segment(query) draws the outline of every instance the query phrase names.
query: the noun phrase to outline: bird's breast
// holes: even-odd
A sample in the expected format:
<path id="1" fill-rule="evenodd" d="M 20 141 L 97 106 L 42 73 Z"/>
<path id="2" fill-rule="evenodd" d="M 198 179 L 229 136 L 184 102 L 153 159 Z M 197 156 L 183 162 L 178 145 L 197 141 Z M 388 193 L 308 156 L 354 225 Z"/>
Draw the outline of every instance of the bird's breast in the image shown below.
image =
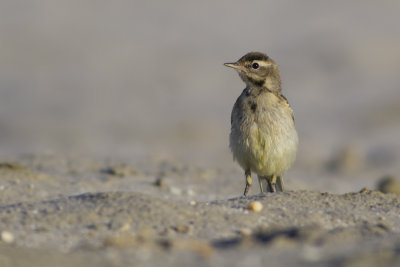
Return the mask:
<path id="1" fill-rule="evenodd" d="M 288 104 L 272 93 L 265 93 L 254 95 L 244 91 L 236 102 L 232 111 L 232 125 L 230 139 L 230 146 L 235 158 L 244 168 L 250 168 L 254 171 L 264 173 L 273 171 L 284 172 L 294 160 L 297 148 L 298 139 L 294 124 L 292 117 L 292 110 Z"/>

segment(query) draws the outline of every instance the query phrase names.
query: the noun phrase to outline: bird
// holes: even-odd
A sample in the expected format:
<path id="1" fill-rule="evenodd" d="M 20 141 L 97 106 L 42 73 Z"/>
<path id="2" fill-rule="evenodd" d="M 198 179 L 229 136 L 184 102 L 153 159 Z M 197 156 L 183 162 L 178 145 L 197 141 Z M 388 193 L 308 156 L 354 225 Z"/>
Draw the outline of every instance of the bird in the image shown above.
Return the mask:
<path id="1" fill-rule="evenodd" d="M 229 140 L 229 145 L 234 158 L 244 170 L 245 176 L 245 185 L 244 196 L 246 196 L 252 183 L 251 173 L 257 173 L 261 192 L 271 192 L 284 191 L 283 173 L 288 170 L 295 160 L 298 146 L 298 136 L 295 126 L 293 111 L 282 91 L 279 66 L 267 55 L 260 52 L 251 52 L 246 54 L 234 63 L 224 63 L 225 66 L 235 69 L 246 86 L 234 104 L 231 115 L 231 130 Z"/>

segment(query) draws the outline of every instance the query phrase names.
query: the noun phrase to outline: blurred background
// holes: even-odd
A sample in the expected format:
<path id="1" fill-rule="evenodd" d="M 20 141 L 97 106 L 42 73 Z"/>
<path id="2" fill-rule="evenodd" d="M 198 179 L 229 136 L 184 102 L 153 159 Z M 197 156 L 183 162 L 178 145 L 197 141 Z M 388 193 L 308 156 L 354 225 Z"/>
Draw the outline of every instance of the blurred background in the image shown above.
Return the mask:
<path id="1" fill-rule="evenodd" d="M 82 154 L 97 158 L 116 158 L 132 163 L 152 157 L 168 158 L 187 164 L 225 170 L 234 169 L 236 175 L 242 172 L 233 162 L 228 146 L 231 107 L 245 86 L 236 73 L 221 64 L 236 60 L 247 52 L 258 51 L 268 53 L 281 67 L 283 90 L 294 110 L 300 142 L 297 162 L 287 175 L 290 184 L 297 188 L 307 188 L 336 192 L 355 190 L 365 186 L 373 187 L 377 180 L 387 175 L 397 178 L 400 172 L 400 2 L 395 0 L 331 1 L 147 1 L 32 1 L 2 0 L 0 6 L 0 155 L 4 158 L 30 153 Z"/>

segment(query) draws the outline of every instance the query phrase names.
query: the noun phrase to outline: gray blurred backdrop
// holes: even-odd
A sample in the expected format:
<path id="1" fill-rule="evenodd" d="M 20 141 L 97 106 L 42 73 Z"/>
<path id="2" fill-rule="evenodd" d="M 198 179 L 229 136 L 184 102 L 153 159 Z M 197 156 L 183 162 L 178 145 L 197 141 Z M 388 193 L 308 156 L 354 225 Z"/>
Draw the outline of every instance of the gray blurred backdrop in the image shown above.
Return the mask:
<path id="1" fill-rule="evenodd" d="M 121 158 L 131 162 L 154 155 L 161 155 L 190 164 L 235 169 L 228 147 L 231 107 L 244 86 L 237 74 L 221 65 L 237 59 L 249 51 L 266 52 L 280 65 L 284 92 L 294 109 L 297 128 L 300 136 L 300 146 L 297 162 L 290 172 L 290 177 L 319 177 L 335 170 L 344 171 L 344 176 L 370 177 L 372 181 L 385 174 L 397 175 L 399 170 L 400 146 L 400 2 L 387 0 L 339 1 L 76 1 L 32 1 L 2 0 L 0 7 L 0 156 L 7 157 L 28 153 L 83 154 L 101 158 Z"/>

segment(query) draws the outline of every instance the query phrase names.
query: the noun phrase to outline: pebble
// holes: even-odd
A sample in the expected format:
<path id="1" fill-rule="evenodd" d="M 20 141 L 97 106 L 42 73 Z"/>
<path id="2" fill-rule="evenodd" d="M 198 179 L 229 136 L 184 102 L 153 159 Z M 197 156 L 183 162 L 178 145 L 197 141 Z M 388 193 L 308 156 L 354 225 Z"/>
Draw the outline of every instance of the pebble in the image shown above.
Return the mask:
<path id="1" fill-rule="evenodd" d="M 124 177 L 138 174 L 138 172 L 126 164 L 119 164 L 109 167 L 107 167 L 101 170 L 102 173 L 105 173 L 111 175 L 120 177 Z"/>
<path id="2" fill-rule="evenodd" d="M 163 178 L 157 178 L 155 182 L 154 183 L 155 186 L 160 187 L 165 187 L 165 183 Z"/>
<path id="3" fill-rule="evenodd" d="M 239 230 L 239 234 L 241 234 L 243 236 L 250 236 L 252 234 L 252 230 L 249 228 L 243 228 Z"/>
<path id="4" fill-rule="evenodd" d="M 122 232 L 129 231 L 131 228 L 130 222 L 127 222 L 121 226 L 118 230 L 118 231 Z"/>
<path id="5" fill-rule="evenodd" d="M 257 201 L 255 201 L 251 202 L 248 206 L 248 209 L 252 211 L 257 212 L 261 211 L 263 208 L 263 206 L 261 202 Z"/>
<path id="6" fill-rule="evenodd" d="M 190 230 L 190 226 L 186 225 L 179 225 L 173 228 L 177 233 L 181 233 L 185 234 L 189 233 L 191 229 Z"/>
<path id="7" fill-rule="evenodd" d="M 384 193 L 389 193 L 400 194 L 400 183 L 398 180 L 391 176 L 386 176 L 384 177 L 383 177 L 378 181 L 377 188 L 380 191 Z"/>
<path id="8" fill-rule="evenodd" d="M 185 195 L 188 196 L 194 196 L 195 194 L 194 190 L 190 189 L 186 189 L 184 192 Z"/>
<path id="9" fill-rule="evenodd" d="M 181 195 L 182 193 L 181 189 L 177 187 L 171 186 L 169 189 L 170 193 L 174 194 L 175 195 Z"/>
<path id="10" fill-rule="evenodd" d="M 1 240 L 6 243 L 13 243 L 14 241 L 14 235 L 10 232 L 6 231 L 2 231 L 1 234 Z"/>

